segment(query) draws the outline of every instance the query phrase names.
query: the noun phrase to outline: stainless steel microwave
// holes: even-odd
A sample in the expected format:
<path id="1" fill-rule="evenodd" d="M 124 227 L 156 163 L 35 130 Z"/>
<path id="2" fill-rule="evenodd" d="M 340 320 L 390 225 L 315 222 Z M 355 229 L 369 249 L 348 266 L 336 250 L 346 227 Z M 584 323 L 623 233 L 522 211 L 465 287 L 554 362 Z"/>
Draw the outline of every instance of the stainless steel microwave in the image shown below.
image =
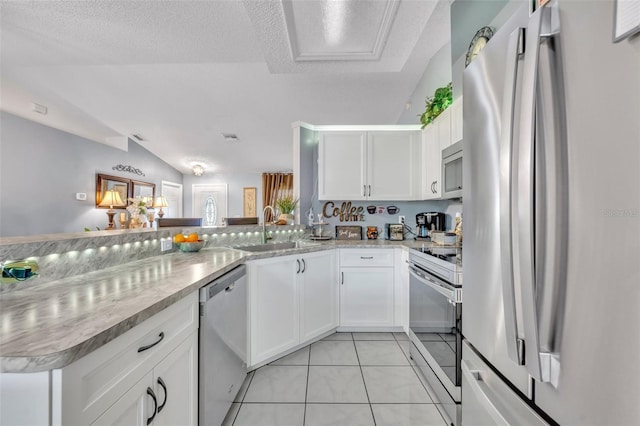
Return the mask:
<path id="1" fill-rule="evenodd" d="M 442 191 L 442 198 L 446 199 L 451 198 L 461 198 L 463 185 L 462 175 L 463 171 L 463 141 L 461 140 L 442 150 L 442 178 L 443 182 Z"/>

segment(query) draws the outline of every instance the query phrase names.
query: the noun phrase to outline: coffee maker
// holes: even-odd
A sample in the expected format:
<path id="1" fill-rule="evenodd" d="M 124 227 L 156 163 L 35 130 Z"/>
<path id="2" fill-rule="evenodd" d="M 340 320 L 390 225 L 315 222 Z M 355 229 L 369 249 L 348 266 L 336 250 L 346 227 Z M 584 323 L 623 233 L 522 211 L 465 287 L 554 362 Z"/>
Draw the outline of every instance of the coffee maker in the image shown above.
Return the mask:
<path id="1" fill-rule="evenodd" d="M 429 237 L 432 230 L 445 231 L 445 214 L 438 212 L 424 212 L 416 215 L 417 231 L 417 236 L 420 238 L 425 238 Z"/>

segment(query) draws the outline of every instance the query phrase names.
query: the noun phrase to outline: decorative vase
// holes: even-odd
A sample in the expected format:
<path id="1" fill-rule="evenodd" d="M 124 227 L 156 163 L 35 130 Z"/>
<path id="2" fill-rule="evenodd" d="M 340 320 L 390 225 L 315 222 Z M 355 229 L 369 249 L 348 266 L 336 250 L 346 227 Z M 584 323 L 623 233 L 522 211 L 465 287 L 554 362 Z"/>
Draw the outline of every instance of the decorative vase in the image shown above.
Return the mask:
<path id="1" fill-rule="evenodd" d="M 295 223 L 293 214 L 280 214 L 278 218 L 278 222 L 283 221 L 285 221 L 287 225 L 292 225 Z"/>
<path id="2" fill-rule="evenodd" d="M 136 215 L 132 215 L 130 220 L 129 227 L 131 229 L 136 229 L 144 227 L 145 224 L 146 226 L 146 221 L 144 220 L 144 216 Z"/>

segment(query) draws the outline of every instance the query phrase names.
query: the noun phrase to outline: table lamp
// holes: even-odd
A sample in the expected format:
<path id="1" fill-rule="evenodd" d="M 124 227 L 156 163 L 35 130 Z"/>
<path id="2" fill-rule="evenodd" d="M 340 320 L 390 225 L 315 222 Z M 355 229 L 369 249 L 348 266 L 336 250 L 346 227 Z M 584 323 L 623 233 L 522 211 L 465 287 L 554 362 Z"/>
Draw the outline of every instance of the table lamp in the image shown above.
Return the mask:
<path id="1" fill-rule="evenodd" d="M 121 207 L 125 205 L 118 191 L 113 189 L 106 191 L 99 205 L 101 207 L 109 207 L 107 213 L 109 220 L 106 230 L 110 230 L 115 229 L 114 218 L 115 212 L 113 209 L 114 206 Z"/>
<path id="2" fill-rule="evenodd" d="M 167 207 L 169 206 L 165 197 L 163 196 L 157 196 L 154 204 L 154 208 L 159 206 L 158 216 L 161 220 L 163 218 L 164 214 L 163 210 L 162 209 L 163 207 Z"/>

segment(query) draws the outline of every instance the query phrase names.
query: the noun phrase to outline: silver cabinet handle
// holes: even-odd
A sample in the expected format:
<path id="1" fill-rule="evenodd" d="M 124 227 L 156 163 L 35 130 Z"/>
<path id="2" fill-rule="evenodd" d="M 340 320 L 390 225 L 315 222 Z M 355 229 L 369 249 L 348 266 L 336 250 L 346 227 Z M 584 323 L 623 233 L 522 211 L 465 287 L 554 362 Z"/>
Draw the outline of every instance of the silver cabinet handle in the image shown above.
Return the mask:
<path id="1" fill-rule="evenodd" d="M 155 346 L 161 342 L 164 338 L 165 336 L 164 332 L 160 332 L 159 335 L 159 337 L 157 341 L 149 345 L 143 346 L 139 348 L 138 348 L 137 352 L 139 353 L 147 350 Z"/>
<path id="2" fill-rule="evenodd" d="M 166 405 L 168 396 L 167 389 L 165 382 L 163 381 L 161 377 L 158 377 L 157 382 L 162 388 L 164 392 L 164 400 L 162 404 L 158 406 L 157 411 L 157 413 L 160 413 Z"/>
<path id="3" fill-rule="evenodd" d="M 341 285 L 345 284 L 344 283 L 344 272 L 341 272 Z"/>
<path id="4" fill-rule="evenodd" d="M 360 259 L 369 260 L 367 259 L 372 259 L 375 257 L 371 256 L 360 256 Z"/>
<path id="5" fill-rule="evenodd" d="M 515 178 L 515 174 L 512 168 L 512 156 L 514 141 L 514 111 L 517 81 L 518 62 L 521 57 L 522 45 L 524 38 L 524 28 L 517 28 L 510 36 L 507 49 L 507 66 L 504 87 L 502 118 L 503 128 L 500 141 L 500 211 L 501 218 L 500 225 L 500 232 L 502 267 L 502 291 L 507 349 L 507 354 L 512 361 L 520 365 L 524 364 L 524 355 L 521 351 L 523 341 L 518 339 L 518 328 L 515 298 L 515 286 L 513 264 L 513 242 L 512 225 L 514 221 L 513 212 L 514 192 L 515 188 L 512 184 Z"/>
<path id="6" fill-rule="evenodd" d="M 300 259 L 296 259 L 297 265 L 297 269 L 296 274 L 299 274 L 301 269 Z"/>
<path id="7" fill-rule="evenodd" d="M 368 196 L 371 196 L 371 185 L 368 185 Z"/>
<path id="8" fill-rule="evenodd" d="M 437 181 L 438 183 L 437 179 L 435 182 L 434 180 L 434 193 L 437 193 Z"/>
<path id="9" fill-rule="evenodd" d="M 363 197 L 366 197 L 366 185 L 363 185 Z"/>
<path id="10" fill-rule="evenodd" d="M 156 415 L 158 406 L 157 404 L 157 400 L 155 394 L 152 389 L 149 386 L 147 389 L 147 393 L 152 399 L 154 404 L 153 413 L 151 417 L 146 420 L 146 425 L 148 425 L 152 422 Z"/>
<path id="11" fill-rule="evenodd" d="M 302 273 L 304 273 L 306 270 L 306 263 L 304 259 L 301 259 L 302 263 L 302 268 L 303 268 L 301 272 Z"/>

